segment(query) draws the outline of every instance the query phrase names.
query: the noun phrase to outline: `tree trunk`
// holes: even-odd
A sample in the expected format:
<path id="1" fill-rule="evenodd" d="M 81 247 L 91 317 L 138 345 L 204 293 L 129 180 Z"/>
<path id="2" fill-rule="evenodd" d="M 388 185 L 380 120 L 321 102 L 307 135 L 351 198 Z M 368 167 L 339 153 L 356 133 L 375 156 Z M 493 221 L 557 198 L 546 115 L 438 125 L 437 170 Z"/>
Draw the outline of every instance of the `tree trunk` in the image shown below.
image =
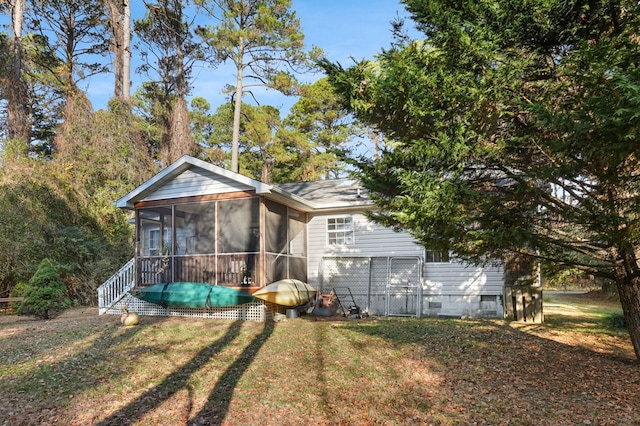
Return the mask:
<path id="1" fill-rule="evenodd" d="M 624 276 L 616 280 L 619 296 L 627 326 L 637 359 L 640 360 L 640 277 L 632 277 L 628 275 Z"/>
<path id="2" fill-rule="evenodd" d="M 188 108 L 186 100 L 189 89 L 186 78 L 184 66 L 184 55 L 182 50 L 182 46 L 178 43 L 176 51 L 176 74 L 175 78 L 176 86 L 176 98 L 173 102 L 170 119 L 170 145 L 167 157 L 167 164 L 171 164 L 183 155 L 191 154 L 194 149 L 193 139 L 191 133 Z"/>
<path id="3" fill-rule="evenodd" d="M 239 169 L 238 161 L 239 153 L 240 122 L 243 91 L 243 67 L 242 60 L 244 56 L 244 50 L 243 46 L 244 40 L 240 37 L 238 57 L 240 62 L 236 64 L 237 75 L 234 110 L 232 143 L 232 148 L 231 171 L 238 173 Z"/>
<path id="4" fill-rule="evenodd" d="M 267 159 L 264 159 L 262 164 L 261 171 L 261 182 L 268 184 L 272 183 L 271 182 L 272 176 L 272 162 Z"/>
<path id="5" fill-rule="evenodd" d="M 188 110 L 186 101 L 183 97 L 178 97 L 173 104 L 171 115 L 170 132 L 171 136 L 170 139 L 171 143 L 169 151 L 166 158 L 166 165 L 171 164 L 183 155 L 191 155 L 193 150 L 194 146 L 190 130 L 190 126 Z"/>
<path id="6" fill-rule="evenodd" d="M 106 0 L 105 4 L 109 11 L 109 26 L 111 34 L 110 44 L 110 48 L 113 54 L 114 88 L 114 97 L 121 98 L 122 94 L 122 58 L 121 51 L 123 46 L 122 41 L 122 28 L 121 24 L 122 14 L 119 6 L 120 4 L 118 1 Z"/>
<path id="7" fill-rule="evenodd" d="M 239 173 L 239 147 L 240 125 L 241 114 L 242 96 L 243 85 L 242 78 L 242 69 L 238 68 L 238 73 L 236 87 L 234 110 L 233 123 L 232 148 L 231 169 L 234 172 Z"/>
<path id="8" fill-rule="evenodd" d="M 11 73 L 7 86 L 8 102 L 7 109 L 8 138 L 23 141 L 25 145 L 25 151 L 28 151 L 31 129 L 30 123 L 28 119 L 27 96 L 27 90 L 22 75 L 23 68 L 22 51 L 22 40 L 23 10 L 24 0 L 15 0 L 11 5 L 13 37 L 12 42 L 12 50 Z"/>
<path id="9" fill-rule="evenodd" d="M 172 136 L 171 132 L 173 119 L 173 111 L 175 102 L 172 103 L 169 101 L 164 100 L 164 110 L 157 118 L 160 129 L 160 138 L 158 152 L 159 157 L 162 167 L 166 167 L 171 163 Z M 166 100 L 168 97 L 165 97 Z"/>
<path id="10" fill-rule="evenodd" d="M 114 57 L 113 68 L 114 66 L 114 97 L 128 101 L 128 88 L 130 76 L 128 74 L 127 66 L 129 51 L 128 41 L 130 37 L 130 29 L 128 23 L 130 16 L 128 12 L 129 3 L 128 0 L 105 0 L 104 2 L 109 11 L 109 27 L 111 31 L 110 48 Z"/>
<path id="11" fill-rule="evenodd" d="M 122 99 L 127 102 L 130 102 L 131 80 L 130 73 L 131 75 L 131 9 L 130 0 L 123 0 L 124 6 L 123 27 L 122 71 Z"/>

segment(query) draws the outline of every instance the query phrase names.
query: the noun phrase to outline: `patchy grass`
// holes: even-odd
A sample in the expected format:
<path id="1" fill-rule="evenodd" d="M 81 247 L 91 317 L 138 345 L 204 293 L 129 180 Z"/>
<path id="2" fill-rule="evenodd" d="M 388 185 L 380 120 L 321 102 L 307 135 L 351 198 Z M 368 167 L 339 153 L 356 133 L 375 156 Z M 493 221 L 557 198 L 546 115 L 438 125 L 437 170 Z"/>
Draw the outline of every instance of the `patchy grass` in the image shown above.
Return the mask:
<path id="1" fill-rule="evenodd" d="M 97 316 L 95 309 L 71 310 L 55 320 L 41 321 L 12 316 L 0 316 L 0 419 L 2 424 L 147 425 L 165 424 L 284 425 L 466 424 L 541 425 L 574 424 L 640 424 L 640 370 L 626 332 L 604 325 L 607 312 L 615 312 L 615 304 L 600 300 L 575 300 L 552 297 L 545 308 L 546 324 L 513 323 L 494 320 L 483 321 L 426 319 L 315 320 L 305 317 L 281 323 L 236 322 L 179 318 L 142 317 L 139 327 L 121 327 L 118 316 Z"/>

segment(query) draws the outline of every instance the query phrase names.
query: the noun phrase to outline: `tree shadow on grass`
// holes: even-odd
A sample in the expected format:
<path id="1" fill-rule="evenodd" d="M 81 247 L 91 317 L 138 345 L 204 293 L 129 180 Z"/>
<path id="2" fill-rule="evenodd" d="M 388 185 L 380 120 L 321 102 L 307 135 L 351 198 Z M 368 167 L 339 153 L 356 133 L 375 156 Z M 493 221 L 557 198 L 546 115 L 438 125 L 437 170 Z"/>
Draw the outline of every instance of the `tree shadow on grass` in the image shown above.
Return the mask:
<path id="1" fill-rule="evenodd" d="M 491 423 L 500 419 L 527 419 L 523 424 L 529 424 L 537 417 L 535 424 L 636 424 L 640 414 L 640 394 L 631 391 L 640 381 L 640 372 L 634 359 L 611 353 L 602 353 L 588 347 L 585 341 L 589 337 L 578 333 L 556 335 L 562 331 L 535 324 L 529 332 L 505 322 L 486 320 L 393 319 L 344 324 L 346 329 L 391 342 L 395 346 L 404 347 L 418 363 L 428 368 L 430 362 L 436 362 L 444 381 L 442 385 L 443 392 L 448 392 L 444 401 L 435 407 L 445 420 L 457 419 L 461 423 L 470 424 L 481 421 Z M 550 339 L 555 336 L 560 340 Z"/>
<path id="2" fill-rule="evenodd" d="M 176 393 L 182 389 L 189 389 L 189 381 L 190 377 L 208 363 L 212 357 L 219 353 L 235 339 L 239 336 L 242 324 L 242 321 L 236 321 L 229 328 L 224 336 L 204 348 L 200 351 L 188 362 L 171 374 L 166 377 L 160 384 L 150 389 L 134 401 L 102 421 L 97 425 L 124 425 L 133 424 L 147 413 L 171 398 Z"/>
<path id="3" fill-rule="evenodd" d="M 322 326 L 315 326 L 315 345 L 316 381 L 315 387 L 319 390 L 320 402 L 323 412 L 322 414 L 327 418 L 333 419 L 334 414 L 331 409 L 329 396 L 328 385 L 326 351 L 325 345 L 328 340 L 327 337 L 326 328 Z"/>
<path id="4" fill-rule="evenodd" d="M 158 385 L 150 389 L 134 401 L 102 421 L 97 425 L 124 425 L 133 424 L 181 390 L 186 389 L 190 391 L 189 381 L 192 376 L 209 362 L 211 358 L 218 354 L 235 339 L 239 336 L 243 321 L 236 321 L 230 326 L 225 335 L 200 351 L 188 362 L 167 377 Z M 219 379 L 209 395 L 208 401 L 190 423 L 197 424 L 217 425 L 222 423 L 228 411 L 235 387 L 257 353 L 272 333 L 274 326 L 272 322 L 267 322 L 263 331 L 257 335 Z"/>
<path id="5" fill-rule="evenodd" d="M 228 412 L 231 400 L 235 389 L 239 381 L 254 359 L 258 352 L 274 331 L 274 323 L 271 321 L 267 321 L 262 332 L 255 337 L 252 341 L 229 367 L 219 379 L 209 395 L 207 402 L 188 424 L 194 425 L 220 425 L 224 420 Z"/>
<path id="6" fill-rule="evenodd" d="M 132 339 L 137 334 L 142 331 L 143 327 L 122 327 L 116 317 L 103 317 L 85 316 L 84 312 L 77 309 L 55 319 L 46 321 L 37 321 L 33 320 L 19 321 L 24 327 L 18 328 L 0 340 L 2 344 L 0 369 L 9 373 L 2 378 L 7 380 L 0 389 L 0 398 L 9 404 L 0 404 L 0 419 L 9 418 L 9 424 L 22 424 L 57 423 L 51 417 L 51 412 L 44 409 L 58 403 L 60 409 L 67 409 L 67 402 L 84 391 L 95 387 L 112 378 L 125 374 L 124 370 L 105 370 L 111 355 L 110 349 Z M 144 320 L 148 324 L 158 324 L 164 321 L 164 317 L 153 317 Z M 85 346 L 81 343 L 88 339 L 92 342 Z"/>

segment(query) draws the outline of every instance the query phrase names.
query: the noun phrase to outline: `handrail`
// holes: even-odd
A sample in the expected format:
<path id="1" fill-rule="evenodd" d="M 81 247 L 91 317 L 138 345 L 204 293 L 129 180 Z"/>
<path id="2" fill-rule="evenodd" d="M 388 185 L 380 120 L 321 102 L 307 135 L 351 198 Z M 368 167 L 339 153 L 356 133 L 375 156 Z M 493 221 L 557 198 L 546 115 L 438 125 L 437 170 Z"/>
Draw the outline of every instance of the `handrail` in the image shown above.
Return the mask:
<path id="1" fill-rule="evenodd" d="M 106 313 L 115 306 L 118 302 L 122 300 L 135 285 L 135 258 L 132 258 L 113 275 L 98 288 L 98 299 L 99 315 Z"/>

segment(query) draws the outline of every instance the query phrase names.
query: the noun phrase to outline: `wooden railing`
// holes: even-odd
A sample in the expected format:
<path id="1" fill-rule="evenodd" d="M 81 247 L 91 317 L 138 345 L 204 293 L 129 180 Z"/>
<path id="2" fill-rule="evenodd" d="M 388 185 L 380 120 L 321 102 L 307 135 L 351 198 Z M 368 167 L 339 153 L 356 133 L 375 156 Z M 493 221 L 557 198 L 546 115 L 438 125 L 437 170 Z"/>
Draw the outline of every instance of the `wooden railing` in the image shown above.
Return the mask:
<path id="1" fill-rule="evenodd" d="M 253 286 L 261 286 L 258 272 L 260 268 L 260 257 L 258 253 L 240 253 L 236 254 L 142 257 L 130 259 L 121 269 L 98 288 L 99 314 L 103 314 L 111 309 L 126 296 L 134 286 L 146 286 L 159 283 L 187 281 L 207 283 L 232 287 Z M 285 263 L 286 257 L 268 254 L 266 261 L 266 279 L 267 283 L 283 278 L 288 270 L 291 277 L 306 280 L 306 258 L 291 258 L 289 266 Z"/>
<path id="2" fill-rule="evenodd" d="M 158 283 L 187 281 L 196 282 L 202 282 L 233 287 L 240 286 L 253 286 L 258 285 L 259 257 L 258 253 L 242 253 L 238 254 L 202 255 L 142 257 L 138 259 L 138 285 L 145 286 Z"/>
<path id="3" fill-rule="evenodd" d="M 116 273 L 98 288 L 98 294 L 99 316 L 105 313 L 110 309 L 124 297 L 128 294 L 129 290 L 133 288 L 135 284 L 135 261 L 133 257 Z"/>

